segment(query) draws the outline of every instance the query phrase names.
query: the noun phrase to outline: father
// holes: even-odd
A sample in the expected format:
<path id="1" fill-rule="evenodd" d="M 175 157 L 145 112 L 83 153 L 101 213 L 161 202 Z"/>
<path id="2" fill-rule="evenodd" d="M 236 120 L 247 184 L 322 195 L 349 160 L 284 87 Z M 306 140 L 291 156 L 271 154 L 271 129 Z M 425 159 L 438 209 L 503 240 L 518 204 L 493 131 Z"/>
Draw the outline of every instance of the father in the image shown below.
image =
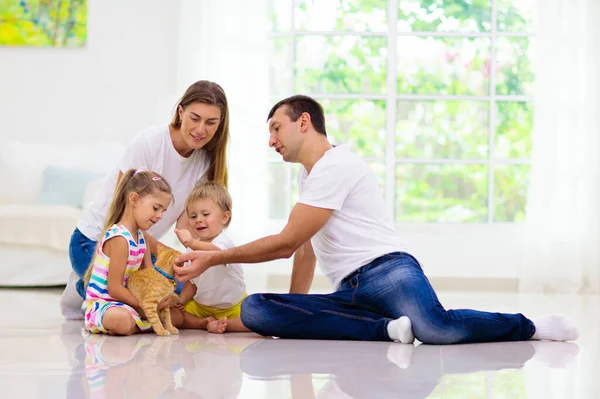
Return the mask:
<path id="1" fill-rule="evenodd" d="M 311 97 L 296 95 L 276 103 L 268 114 L 270 136 L 269 145 L 282 156 L 284 161 L 302 164 L 298 178 L 300 197 L 281 233 L 263 238 L 248 244 L 223 251 L 197 251 L 180 256 L 178 261 L 193 261 L 188 267 L 174 267 L 178 279 L 185 281 L 199 275 L 211 266 L 232 263 L 256 263 L 294 256 L 290 294 L 252 294 L 242 304 L 241 317 L 245 326 L 261 335 L 300 339 L 338 339 L 413 342 L 415 335 L 422 343 L 439 344 L 500 341 L 518 341 L 531 339 L 574 340 L 579 336 L 578 330 L 564 317 L 557 315 L 541 317 L 533 321 L 520 314 L 491 313 L 472 310 L 444 310 L 417 260 L 403 249 L 395 230 L 392 218 L 388 215 L 375 175 L 367 164 L 345 146 L 332 146 L 326 136 L 323 107 Z M 336 288 L 334 293 L 321 295 L 308 295 L 317 259 L 323 272 Z"/>

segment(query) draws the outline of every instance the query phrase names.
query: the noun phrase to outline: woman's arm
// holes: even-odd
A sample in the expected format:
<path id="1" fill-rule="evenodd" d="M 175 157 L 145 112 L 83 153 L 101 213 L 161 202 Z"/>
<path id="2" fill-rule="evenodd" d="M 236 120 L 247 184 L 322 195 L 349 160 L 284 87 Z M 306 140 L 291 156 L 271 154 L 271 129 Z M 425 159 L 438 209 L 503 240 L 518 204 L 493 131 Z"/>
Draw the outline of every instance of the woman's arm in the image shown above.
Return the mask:
<path id="1" fill-rule="evenodd" d="M 125 237 L 118 236 L 105 242 L 102 249 L 103 251 L 110 259 L 108 270 L 107 282 L 108 292 L 111 297 L 118 301 L 122 302 L 135 308 L 139 308 L 139 303 L 130 290 L 123 286 L 123 280 L 129 256 L 129 245 Z"/>

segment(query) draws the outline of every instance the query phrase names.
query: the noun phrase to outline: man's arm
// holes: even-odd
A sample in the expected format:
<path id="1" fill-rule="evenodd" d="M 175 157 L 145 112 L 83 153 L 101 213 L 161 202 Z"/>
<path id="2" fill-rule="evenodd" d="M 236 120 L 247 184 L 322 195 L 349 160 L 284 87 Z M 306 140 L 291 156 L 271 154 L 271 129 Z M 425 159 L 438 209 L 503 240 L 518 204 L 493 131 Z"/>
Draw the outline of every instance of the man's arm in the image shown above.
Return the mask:
<path id="1" fill-rule="evenodd" d="M 196 251 L 180 255 L 175 261 L 179 263 L 191 260 L 192 264 L 188 266 L 173 266 L 177 277 L 181 281 L 186 281 L 203 273 L 208 267 L 220 264 L 239 263 L 259 263 L 278 259 L 291 257 L 301 245 L 307 241 L 322 228 L 333 213 L 332 209 L 319 208 L 299 203 L 294 206 L 287 224 L 280 234 L 265 237 L 245 245 L 221 251 Z"/>
<path id="2" fill-rule="evenodd" d="M 316 263 L 316 257 L 313 250 L 310 239 L 309 239 L 295 252 L 293 266 L 290 289 L 289 293 L 307 294 L 309 291 L 313 280 Z"/>

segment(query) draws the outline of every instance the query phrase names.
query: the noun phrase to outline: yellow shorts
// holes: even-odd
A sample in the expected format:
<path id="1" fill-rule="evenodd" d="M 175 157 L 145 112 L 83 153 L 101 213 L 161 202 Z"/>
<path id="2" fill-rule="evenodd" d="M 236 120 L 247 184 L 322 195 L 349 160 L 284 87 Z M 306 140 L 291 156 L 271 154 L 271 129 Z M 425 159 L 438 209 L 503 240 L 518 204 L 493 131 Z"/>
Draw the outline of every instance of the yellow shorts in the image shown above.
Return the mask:
<path id="1" fill-rule="evenodd" d="M 247 293 L 239 303 L 229 308 L 223 309 L 208 306 L 204 305 L 198 303 L 193 300 L 189 301 L 185 306 L 186 312 L 201 318 L 213 317 L 219 319 L 223 317 L 227 317 L 227 319 L 232 319 L 240 317 L 241 305 L 243 301 L 247 296 Z"/>

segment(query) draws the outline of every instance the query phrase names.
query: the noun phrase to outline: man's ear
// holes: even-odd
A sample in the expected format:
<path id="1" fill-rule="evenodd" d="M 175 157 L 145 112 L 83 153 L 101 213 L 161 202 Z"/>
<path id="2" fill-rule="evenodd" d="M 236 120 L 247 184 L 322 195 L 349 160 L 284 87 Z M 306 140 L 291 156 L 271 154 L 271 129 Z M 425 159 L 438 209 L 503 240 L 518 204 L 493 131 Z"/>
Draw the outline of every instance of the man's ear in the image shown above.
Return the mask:
<path id="1" fill-rule="evenodd" d="M 305 112 L 300 115 L 299 120 L 300 124 L 300 130 L 303 134 L 306 132 L 311 123 L 311 118 L 309 113 Z"/>

